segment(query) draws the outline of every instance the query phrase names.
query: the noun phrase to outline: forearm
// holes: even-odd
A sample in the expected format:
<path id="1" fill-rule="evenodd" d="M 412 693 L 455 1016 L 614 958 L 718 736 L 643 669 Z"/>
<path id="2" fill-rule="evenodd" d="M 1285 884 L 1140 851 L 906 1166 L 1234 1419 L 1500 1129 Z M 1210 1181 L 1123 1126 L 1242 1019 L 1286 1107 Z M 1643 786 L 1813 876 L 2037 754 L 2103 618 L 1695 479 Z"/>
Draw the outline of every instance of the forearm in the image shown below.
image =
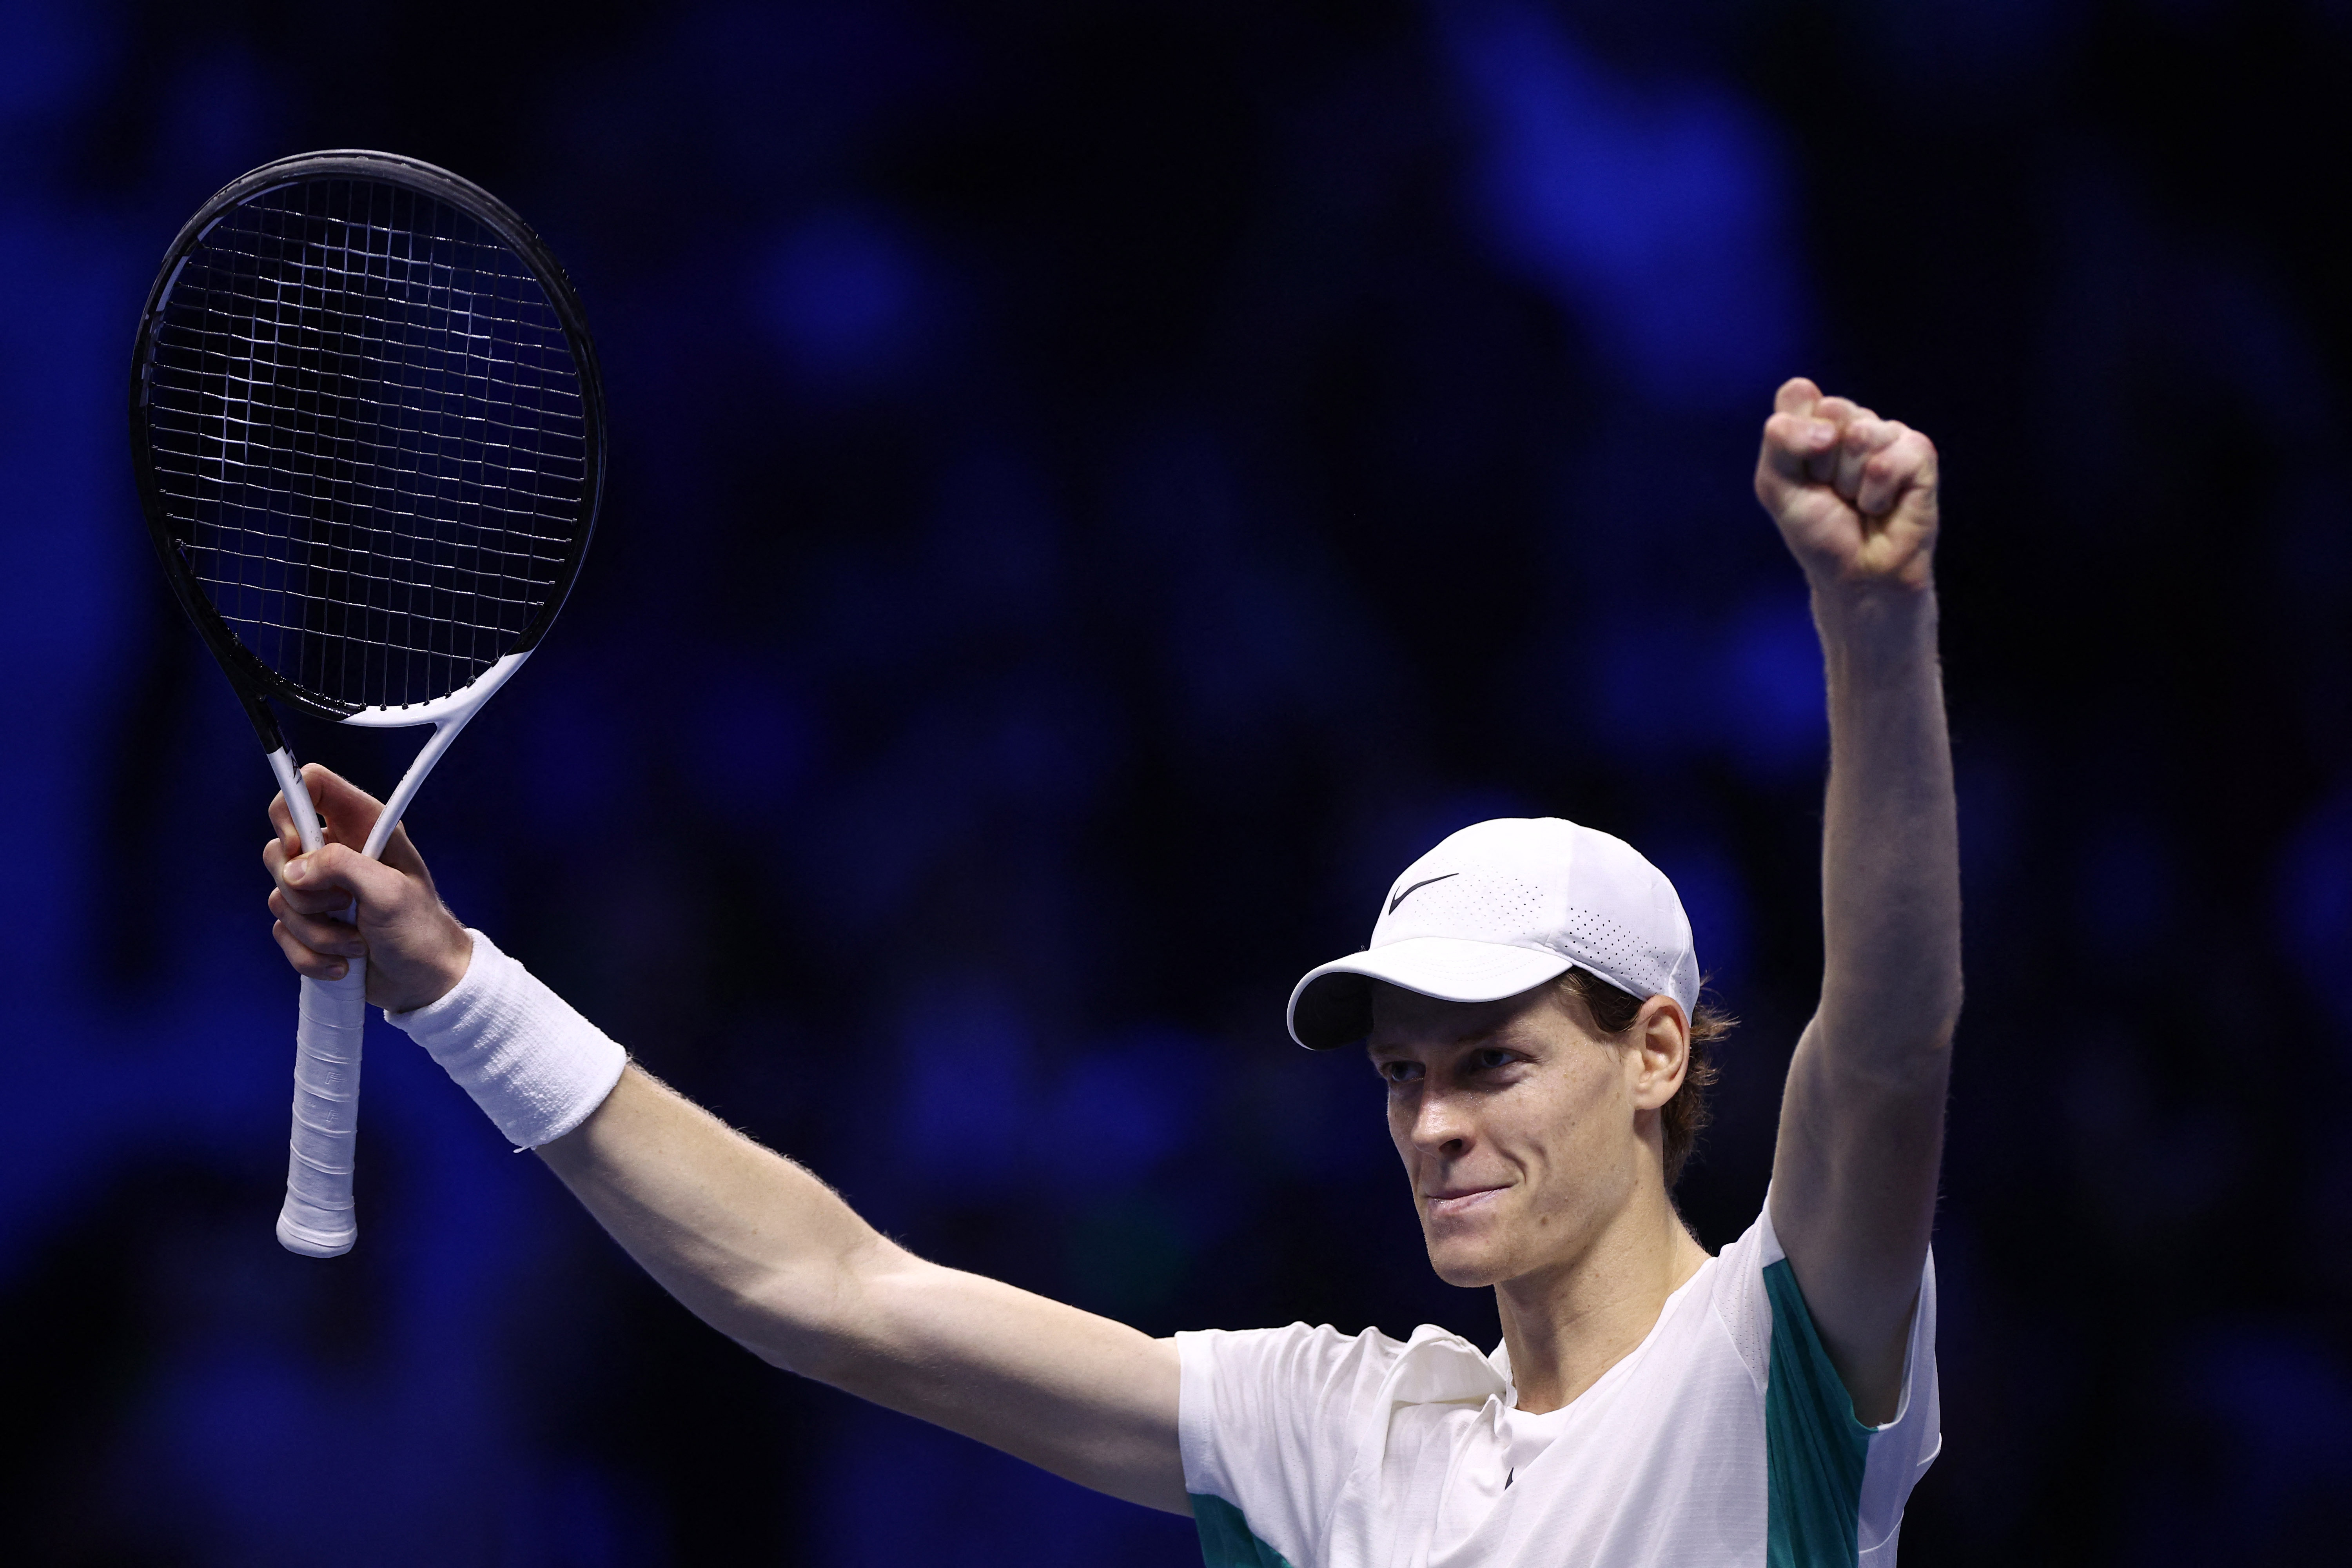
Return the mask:
<path id="1" fill-rule="evenodd" d="M 1950 753 L 1937 647 L 1937 604 L 1932 585 L 1913 589 L 1885 585 L 1863 591 L 1817 589 L 1813 604 L 1824 649 L 1831 730 L 1831 768 L 1825 812 L 1823 863 L 1824 982 L 1816 1032 L 1840 1068 L 1908 1074 L 1916 1064 L 1935 1066 L 1957 1020 L 1961 991 L 1957 823 Z"/>
<path id="2" fill-rule="evenodd" d="M 890 1261 L 894 1249 L 812 1174 L 736 1132 L 628 1062 L 625 1050 L 485 935 L 470 931 L 464 963 L 434 976 L 441 994 L 424 1007 L 387 1016 L 425 1048 L 515 1144 L 536 1149 L 634 1258 L 699 1316 L 772 1362 L 807 1372 L 844 1294 L 844 1272 Z"/>
<path id="3" fill-rule="evenodd" d="M 537 1151 L 544 1161 L 634 1258 L 696 1315 L 774 1364 L 810 1375 L 825 1376 L 838 1343 L 837 1320 L 856 1270 L 898 1252 L 809 1171 L 744 1137 L 633 1065 L 601 1106 L 575 1131 Z"/>

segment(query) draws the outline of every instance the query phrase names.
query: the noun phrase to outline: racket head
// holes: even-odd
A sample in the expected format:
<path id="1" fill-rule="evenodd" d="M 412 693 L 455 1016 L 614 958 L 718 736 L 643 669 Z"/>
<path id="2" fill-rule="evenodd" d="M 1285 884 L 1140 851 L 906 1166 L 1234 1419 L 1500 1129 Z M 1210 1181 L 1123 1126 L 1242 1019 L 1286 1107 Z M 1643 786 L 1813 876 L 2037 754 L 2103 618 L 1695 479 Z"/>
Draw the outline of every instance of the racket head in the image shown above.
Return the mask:
<path id="1" fill-rule="evenodd" d="M 173 240 L 148 296 L 134 342 L 129 408 L 135 476 L 152 541 L 176 596 L 236 688 L 268 747 L 278 742 L 265 695 L 317 718 L 370 725 L 436 722 L 486 673 L 536 646 L 567 598 L 593 534 L 604 488 L 604 400 L 594 348 L 574 288 L 541 239 L 509 208 L 473 183 L 422 161 L 366 150 L 298 154 L 252 170 L 209 198 Z"/>

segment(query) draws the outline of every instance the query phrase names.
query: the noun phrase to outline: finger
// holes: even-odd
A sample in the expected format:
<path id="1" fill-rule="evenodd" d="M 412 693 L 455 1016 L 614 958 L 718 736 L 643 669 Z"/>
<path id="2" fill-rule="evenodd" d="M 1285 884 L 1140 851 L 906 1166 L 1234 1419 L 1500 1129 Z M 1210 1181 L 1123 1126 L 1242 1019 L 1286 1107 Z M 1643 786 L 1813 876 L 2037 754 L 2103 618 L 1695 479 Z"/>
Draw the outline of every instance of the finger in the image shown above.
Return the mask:
<path id="1" fill-rule="evenodd" d="M 340 913 L 349 909 L 352 901 L 350 893 L 331 886 L 299 886 L 307 877 L 289 880 L 289 868 L 299 857 L 299 844 L 290 853 L 283 840 L 272 839 L 265 842 L 262 857 L 265 868 L 271 875 L 274 882 L 273 896 L 282 896 L 288 907 L 303 913 Z"/>
<path id="2" fill-rule="evenodd" d="M 1765 452 L 1778 469 L 1794 479 L 1801 472 L 1807 460 L 1834 447 L 1839 437 L 1839 427 L 1833 424 L 1807 415 L 1776 414 L 1766 422 L 1764 433 Z"/>
<path id="3" fill-rule="evenodd" d="M 277 842 L 282 845 L 286 855 L 289 857 L 301 852 L 300 834 L 283 792 L 273 797 L 269 810 L 270 820 L 278 834 Z"/>
<path id="4" fill-rule="evenodd" d="M 1822 396 L 1818 385 L 1808 378 L 1800 376 L 1791 378 L 1782 384 L 1776 393 L 1774 406 L 1776 413 L 1802 415 L 1810 413 Z"/>
<path id="5" fill-rule="evenodd" d="M 344 920 L 334 918 L 334 911 L 307 911 L 294 907 L 281 890 L 271 893 L 268 907 L 281 927 L 304 946 L 319 953 L 360 956 L 367 952 L 366 945 L 356 928 Z"/>
<path id="6" fill-rule="evenodd" d="M 1878 453 L 1895 442 L 1906 427 L 1895 422 L 1881 420 L 1873 416 L 1859 415 L 1843 426 L 1836 451 L 1837 464 L 1831 481 L 1839 493 L 1850 500 L 1855 500 L 1861 488 L 1864 465 Z"/>
<path id="7" fill-rule="evenodd" d="M 330 839 L 357 847 L 363 844 L 382 810 L 382 803 L 323 765 L 310 763 L 301 768 L 303 781 Z"/>
<path id="8" fill-rule="evenodd" d="M 274 913 L 289 910 L 306 916 L 350 919 L 354 901 L 351 893 L 336 889 L 312 889 L 280 885 L 271 894 L 278 901 L 271 906 Z"/>
<path id="9" fill-rule="evenodd" d="M 348 971 L 348 963 L 341 958 L 314 951 L 295 939 L 282 922 L 273 927 L 272 934 L 292 968 L 306 977 L 321 980 L 341 980 Z"/>
<path id="10" fill-rule="evenodd" d="M 1777 512 L 1790 492 L 1808 482 L 1810 463 L 1817 455 L 1832 447 L 1838 436 L 1836 426 L 1804 414 L 1782 412 L 1775 414 L 1766 421 L 1757 478 L 1758 495 L 1768 508 Z"/>
<path id="11" fill-rule="evenodd" d="M 1884 515 L 1894 510 L 1910 493 L 1925 491 L 1931 500 L 1937 481 L 1937 452 L 1927 436 L 1898 424 L 1892 425 L 1898 436 L 1864 463 L 1856 500 L 1857 509 L 1867 515 Z"/>
<path id="12" fill-rule="evenodd" d="M 368 858 L 347 844 L 331 843 L 317 850 L 292 858 L 285 864 L 280 884 L 300 902 L 309 902 L 318 894 L 338 892 L 367 912 L 388 912 L 397 908 L 406 897 L 411 884 L 400 870 Z"/>
<path id="13" fill-rule="evenodd" d="M 287 865 L 299 851 L 299 843 L 290 845 L 284 837 L 274 837 L 265 841 L 262 851 L 262 858 L 265 868 L 270 875 L 277 889 L 283 889 L 288 886 L 284 873 Z"/>
<path id="14" fill-rule="evenodd" d="M 1838 461 L 1836 447 L 1846 426 L 1860 412 L 1853 401 L 1841 397 L 1823 397 L 1812 407 L 1812 416 L 1832 426 L 1836 434 L 1829 443 L 1810 457 L 1806 466 L 1806 478 L 1816 483 L 1833 483 L 1836 475 Z"/>

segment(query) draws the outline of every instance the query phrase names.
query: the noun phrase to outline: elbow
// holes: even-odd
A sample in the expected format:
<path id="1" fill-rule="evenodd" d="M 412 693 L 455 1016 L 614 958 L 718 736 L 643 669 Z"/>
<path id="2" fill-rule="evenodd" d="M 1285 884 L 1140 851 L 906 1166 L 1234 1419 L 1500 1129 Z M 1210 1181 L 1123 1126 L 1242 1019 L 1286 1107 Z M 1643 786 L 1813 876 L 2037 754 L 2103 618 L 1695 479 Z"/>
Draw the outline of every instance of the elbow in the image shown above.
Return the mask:
<path id="1" fill-rule="evenodd" d="M 724 1314 L 706 1314 L 706 1320 L 737 1344 L 772 1368 L 808 1376 L 807 1364 L 812 1357 L 808 1337 L 800 1332 L 761 1295 L 749 1293 L 732 1303 Z"/>
<path id="2" fill-rule="evenodd" d="M 674 1289 L 675 1295 L 702 1321 L 766 1363 L 782 1370 L 805 1373 L 812 1342 L 801 1297 L 789 1281 L 766 1275 L 722 1284 L 707 1283 L 700 1289 Z"/>
<path id="3" fill-rule="evenodd" d="M 1956 965 L 1946 973 L 1925 975 L 1902 996 L 1886 998 L 1882 1014 L 1886 1025 L 1876 1032 L 1895 1056 L 1935 1062 L 1947 1060 L 1958 1026 L 1964 999 L 1962 976 Z"/>
<path id="4" fill-rule="evenodd" d="M 1906 1076 L 1925 1075 L 1940 1076 L 1947 1072 L 1959 1020 L 1961 1000 L 1957 983 L 1947 996 L 1925 998 L 1914 1015 L 1886 1035 L 1885 1054 L 1895 1066 L 1911 1069 Z"/>
<path id="5" fill-rule="evenodd" d="M 1946 996 L 1910 994 L 1897 1004 L 1852 1011 L 1825 1006 L 1812 1027 L 1824 1059 L 1840 1076 L 1854 1081 L 1874 1081 L 1885 1089 L 1906 1093 L 1938 1088 L 1947 1080 L 1960 1011 L 1957 984 Z"/>
<path id="6" fill-rule="evenodd" d="M 1959 1018 L 1959 999 L 1956 992 L 1948 1005 L 1928 1012 L 1922 1017 L 1916 1031 L 1898 1047 L 1898 1058 L 1904 1079 L 1919 1085 L 1943 1085 L 1948 1081 L 1950 1060 Z"/>
<path id="7" fill-rule="evenodd" d="M 1928 1058 L 1948 1057 L 1958 1029 L 1962 1000 L 1957 980 L 1947 989 L 1923 995 L 1895 1035 L 1911 1052 Z"/>
<path id="8" fill-rule="evenodd" d="M 1932 1051 L 1942 1056 L 1948 1056 L 1958 1027 L 1965 1000 L 1965 987 L 1961 974 L 1955 969 L 1938 999 L 1940 1005 L 1933 1010 Z"/>
<path id="9" fill-rule="evenodd" d="M 867 1244 L 814 1268 L 774 1271 L 736 1291 L 728 1322 L 716 1325 L 771 1366 L 837 1387 L 850 1387 L 877 1352 L 887 1279 L 898 1263 L 912 1260 L 901 1249 L 877 1236 Z"/>
<path id="10" fill-rule="evenodd" d="M 828 1384 L 838 1384 L 837 1368 L 846 1360 L 827 1324 L 810 1313 L 801 1293 L 788 1288 L 772 1289 L 754 1288 L 698 1315 L 764 1363 L 779 1370 Z"/>

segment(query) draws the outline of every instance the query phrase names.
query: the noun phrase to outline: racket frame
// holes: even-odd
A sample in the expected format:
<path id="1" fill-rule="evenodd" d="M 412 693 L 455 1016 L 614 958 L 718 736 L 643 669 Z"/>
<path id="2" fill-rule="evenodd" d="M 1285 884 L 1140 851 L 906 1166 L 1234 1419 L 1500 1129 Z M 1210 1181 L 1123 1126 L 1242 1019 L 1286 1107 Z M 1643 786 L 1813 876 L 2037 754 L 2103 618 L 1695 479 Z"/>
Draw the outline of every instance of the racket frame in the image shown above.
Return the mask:
<path id="1" fill-rule="evenodd" d="M 335 722 L 382 728 L 437 721 L 419 710 L 454 701 L 467 687 L 430 703 L 377 709 L 340 700 L 286 678 L 247 647 L 213 606 L 181 553 L 153 465 L 148 418 L 154 326 L 188 257 L 226 213 L 257 196 L 288 185 L 336 178 L 393 184 L 454 206 L 499 237 L 534 274 L 557 317 L 579 375 L 583 409 L 584 523 L 570 542 L 544 605 L 523 628 L 508 653 L 530 653 L 567 600 L 591 540 L 601 506 L 605 465 L 604 400 L 598 362 L 576 292 L 561 266 L 530 226 L 498 198 L 461 177 L 419 160 L 372 151 L 345 149 L 295 155 L 255 169 L 215 192 L 183 226 L 166 252 L 142 309 L 133 346 L 129 416 L 135 481 L 152 544 L 175 596 L 232 682 L 267 752 L 283 749 L 282 731 L 264 699 L 272 698 L 306 715 Z"/>
<path id="2" fill-rule="evenodd" d="M 567 275 L 539 237 L 511 208 L 467 180 L 420 160 L 369 150 L 341 149 L 295 155 L 253 169 L 214 194 L 183 226 L 167 249 L 142 311 L 133 344 L 129 417 L 134 476 L 149 534 L 174 596 L 224 671 L 253 725 L 307 852 L 323 844 L 322 827 L 269 699 L 307 716 L 362 729 L 434 726 L 434 731 L 380 812 L 362 853 L 377 859 L 420 787 L 466 723 L 529 658 L 567 599 L 595 529 L 605 477 L 604 402 L 599 364 L 579 300 Z M 579 381 L 583 443 L 581 522 L 569 541 L 546 600 L 503 654 L 465 685 L 428 700 L 391 706 L 359 705 L 311 689 L 275 669 L 243 642 L 205 595 L 181 548 L 154 467 L 149 417 L 156 326 L 189 258 L 225 215 L 258 196 L 287 186 L 336 178 L 398 186 L 456 209 L 501 240 L 534 276 L 561 325 Z M 357 1237 L 351 1196 L 361 1041 L 363 1035 L 365 961 L 355 957 L 340 981 L 302 980 L 288 1196 L 276 1228 L 280 1244 L 298 1254 L 326 1258 L 348 1251 Z M 306 1104 L 327 1123 L 304 1116 Z"/>

